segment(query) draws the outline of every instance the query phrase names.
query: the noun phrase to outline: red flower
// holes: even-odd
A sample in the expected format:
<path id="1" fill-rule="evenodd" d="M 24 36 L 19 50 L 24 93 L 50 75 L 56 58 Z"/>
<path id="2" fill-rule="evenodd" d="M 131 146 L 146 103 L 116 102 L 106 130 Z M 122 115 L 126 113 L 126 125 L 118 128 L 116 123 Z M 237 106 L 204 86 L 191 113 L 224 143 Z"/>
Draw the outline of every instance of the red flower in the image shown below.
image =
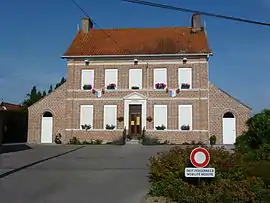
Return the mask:
<path id="1" fill-rule="evenodd" d="M 117 85 L 114 83 L 110 83 L 109 86 L 111 86 L 115 87 Z"/>
<path id="2" fill-rule="evenodd" d="M 94 89 L 92 89 L 92 93 L 95 94 L 96 92 L 96 90 Z"/>

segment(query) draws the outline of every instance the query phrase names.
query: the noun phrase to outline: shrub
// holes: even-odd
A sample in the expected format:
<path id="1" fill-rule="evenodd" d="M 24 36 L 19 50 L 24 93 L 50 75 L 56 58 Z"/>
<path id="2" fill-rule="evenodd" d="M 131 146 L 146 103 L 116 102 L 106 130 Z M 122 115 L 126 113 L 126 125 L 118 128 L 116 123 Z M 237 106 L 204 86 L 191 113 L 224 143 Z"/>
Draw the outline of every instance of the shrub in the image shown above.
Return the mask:
<path id="1" fill-rule="evenodd" d="M 144 145 L 158 145 L 162 144 L 159 140 L 159 139 L 152 137 L 147 136 L 143 136 L 142 138 L 142 142 L 140 142 Z"/>
<path id="2" fill-rule="evenodd" d="M 252 169 L 244 171 L 244 163 L 245 163 L 240 155 L 235 153 L 231 153 L 222 148 L 208 148 L 211 158 L 209 166 L 216 169 L 216 177 L 212 179 L 210 178 L 201 178 L 201 183 L 199 187 L 197 183 L 198 178 L 185 178 L 184 173 L 185 167 L 191 167 L 191 164 L 189 160 L 189 155 L 193 148 L 174 148 L 168 152 L 159 153 L 157 157 L 152 157 L 150 160 L 150 171 L 149 178 L 151 183 L 151 187 L 149 194 L 153 196 L 164 196 L 178 202 L 204 202 L 208 203 L 217 202 L 258 202 L 262 200 L 262 198 L 267 198 L 267 192 L 264 180 L 251 173 Z"/>
<path id="3" fill-rule="evenodd" d="M 247 124 L 248 130 L 242 135 L 237 138 L 236 143 L 236 150 L 239 152 L 245 153 L 251 150 L 255 150 L 260 148 L 262 144 L 270 143 L 270 110 L 263 110 L 262 112 L 257 114 L 248 120 L 246 124 Z"/>
<path id="4" fill-rule="evenodd" d="M 215 145 L 216 143 L 216 139 L 217 139 L 215 135 L 212 135 L 209 140 L 210 141 L 210 145 Z"/>
<path id="5" fill-rule="evenodd" d="M 75 145 L 97 145 L 102 144 L 103 140 L 98 140 L 100 139 L 94 140 L 91 139 L 90 141 L 88 141 L 85 140 L 81 142 L 78 138 L 74 137 L 70 139 L 68 143 L 68 144 Z"/>
<path id="6" fill-rule="evenodd" d="M 82 143 L 79 141 L 80 140 L 75 137 L 73 137 L 69 140 L 68 144 L 76 145 L 80 145 Z"/>

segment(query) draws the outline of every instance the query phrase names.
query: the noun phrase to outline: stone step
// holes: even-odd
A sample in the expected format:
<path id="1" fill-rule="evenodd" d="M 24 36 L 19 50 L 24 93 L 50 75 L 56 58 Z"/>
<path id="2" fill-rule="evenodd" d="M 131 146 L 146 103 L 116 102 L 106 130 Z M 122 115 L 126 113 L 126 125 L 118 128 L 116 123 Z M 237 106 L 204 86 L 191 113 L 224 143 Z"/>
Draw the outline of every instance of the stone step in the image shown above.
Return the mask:
<path id="1" fill-rule="evenodd" d="M 140 141 L 137 139 L 130 139 L 132 140 L 128 140 L 127 139 L 126 144 L 140 144 Z"/>

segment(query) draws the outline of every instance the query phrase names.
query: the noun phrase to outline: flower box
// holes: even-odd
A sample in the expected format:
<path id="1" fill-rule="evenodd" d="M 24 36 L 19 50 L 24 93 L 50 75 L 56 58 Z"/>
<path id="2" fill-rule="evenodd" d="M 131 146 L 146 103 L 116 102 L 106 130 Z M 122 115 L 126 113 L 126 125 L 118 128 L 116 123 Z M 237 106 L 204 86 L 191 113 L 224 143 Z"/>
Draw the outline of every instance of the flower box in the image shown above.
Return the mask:
<path id="1" fill-rule="evenodd" d="M 186 83 L 182 83 L 181 85 L 181 89 L 189 89 L 190 88 L 190 84 Z"/>
<path id="2" fill-rule="evenodd" d="M 181 128 L 181 130 L 190 130 L 190 126 L 188 125 L 182 125 Z"/>
<path id="3" fill-rule="evenodd" d="M 106 89 L 102 88 L 101 93 L 104 94 L 105 94 L 105 90 Z"/>
<path id="4" fill-rule="evenodd" d="M 155 127 L 157 131 L 158 130 L 165 130 L 166 129 L 165 125 L 162 124 L 161 126 L 157 126 Z"/>
<path id="5" fill-rule="evenodd" d="M 115 126 L 113 125 L 106 124 L 106 127 L 105 128 L 109 130 L 111 130 L 115 129 Z"/>
<path id="6" fill-rule="evenodd" d="M 83 85 L 83 89 L 86 90 L 91 90 L 92 89 L 92 85 L 88 84 L 84 84 L 86 85 Z"/>
<path id="7" fill-rule="evenodd" d="M 124 117 L 119 117 L 116 119 L 120 122 L 122 122 L 124 119 Z"/>
<path id="8" fill-rule="evenodd" d="M 91 125 L 83 124 L 85 125 L 81 125 L 82 129 L 83 129 L 87 131 L 87 130 L 91 129 Z"/>
<path id="9" fill-rule="evenodd" d="M 116 88 L 116 84 L 114 83 L 112 83 L 108 85 L 107 88 L 109 90 L 114 90 Z"/>
<path id="10" fill-rule="evenodd" d="M 132 86 L 131 89 L 139 89 L 139 86 Z"/>
<path id="11" fill-rule="evenodd" d="M 166 85 L 167 84 L 161 83 L 157 83 L 156 85 L 155 83 L 155 88 L 158 89 L 165 89 Z"/>
<path id="12" fill-rule="evenodd" d="M 147 119 L 148 122 L 152 122 L 153 118 L 150 116 L 148 116 Z"/>

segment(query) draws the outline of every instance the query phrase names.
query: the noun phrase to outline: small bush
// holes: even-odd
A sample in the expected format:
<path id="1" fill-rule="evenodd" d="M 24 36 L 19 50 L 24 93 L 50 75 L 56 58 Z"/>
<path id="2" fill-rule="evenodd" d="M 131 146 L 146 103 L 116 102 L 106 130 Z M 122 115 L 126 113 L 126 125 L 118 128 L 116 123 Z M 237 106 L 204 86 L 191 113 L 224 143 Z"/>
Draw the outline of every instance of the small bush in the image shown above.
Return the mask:
<path id="1" fill-rule="evenodd" d="M 68 144 L 75 145 L 79 145 L 82 143 L 79 141 L 80 140 L 75 137 L 73 137 L 69 140 Z"/>
<path id="2" fill-rule="evenodd" d="M 142 138 L 142 142 L 140 142 L 144 145 L 161 145 L 162 144 L 159 140 L 159 139 L 147 136 L 145 136 Z"/>
<path id="3" fill-rule="evenodd" d="M 100 139 L 94 140 L 91 139 L 90 141 L 88 141 L 85 140 L 81 142 L 78 138 L 74 137 L 70 139 L 68 143 L 68 144 L 73 145 L 98 145 L 102 144 L 103 140 L 98 140 Z"/>
<path id="4" fill-rule="evenodd" d="M 95 140 L 95 144 L 98 145 L 102 144 L 103 142 L 104 141 L 100 139 L 96 139 L 98 140 Z"/>
<path id="5" fill-rule="evenodd" d="M 210 141 L 210 145 L 215 145 L 216 143 L 216 139 L 217 139 L 215 135 L 212 135 L 209 140 Z"/>
<path id="6" fill-rule="evenodd" d="M 266 186 L 264 179 L 252 174 L 252 166 L 250 166 L 250 170 L 245 170 L 245 163 L 240 155 L 235 153 L 231 153 L 222 148 L 207 148 L 211 156 L 211 160 L 208 167 L 212 167 L 216 169 L 216 178 L 201 178 L 201 183 L 199 187 L 197 183 L 198 178 L 185 178 L 184 173 L 185 167 L 190 167 L 192 166 L 189 160 L 190 153 L 194 147 L 189 148 L 174 148 L 168 152 L 159 153 L 157 157 L 152 157 L 150 160 L 150 172 L 149 177 L 151 184 L 151 188 L 149 192 L 150 196 L 164 196 L 178 202 L 184 202 L 188 203 L 199 202 L 204 202 L 208 203 L 217 202 L 261 202 L 264 198 L 268 198 Z"/>

